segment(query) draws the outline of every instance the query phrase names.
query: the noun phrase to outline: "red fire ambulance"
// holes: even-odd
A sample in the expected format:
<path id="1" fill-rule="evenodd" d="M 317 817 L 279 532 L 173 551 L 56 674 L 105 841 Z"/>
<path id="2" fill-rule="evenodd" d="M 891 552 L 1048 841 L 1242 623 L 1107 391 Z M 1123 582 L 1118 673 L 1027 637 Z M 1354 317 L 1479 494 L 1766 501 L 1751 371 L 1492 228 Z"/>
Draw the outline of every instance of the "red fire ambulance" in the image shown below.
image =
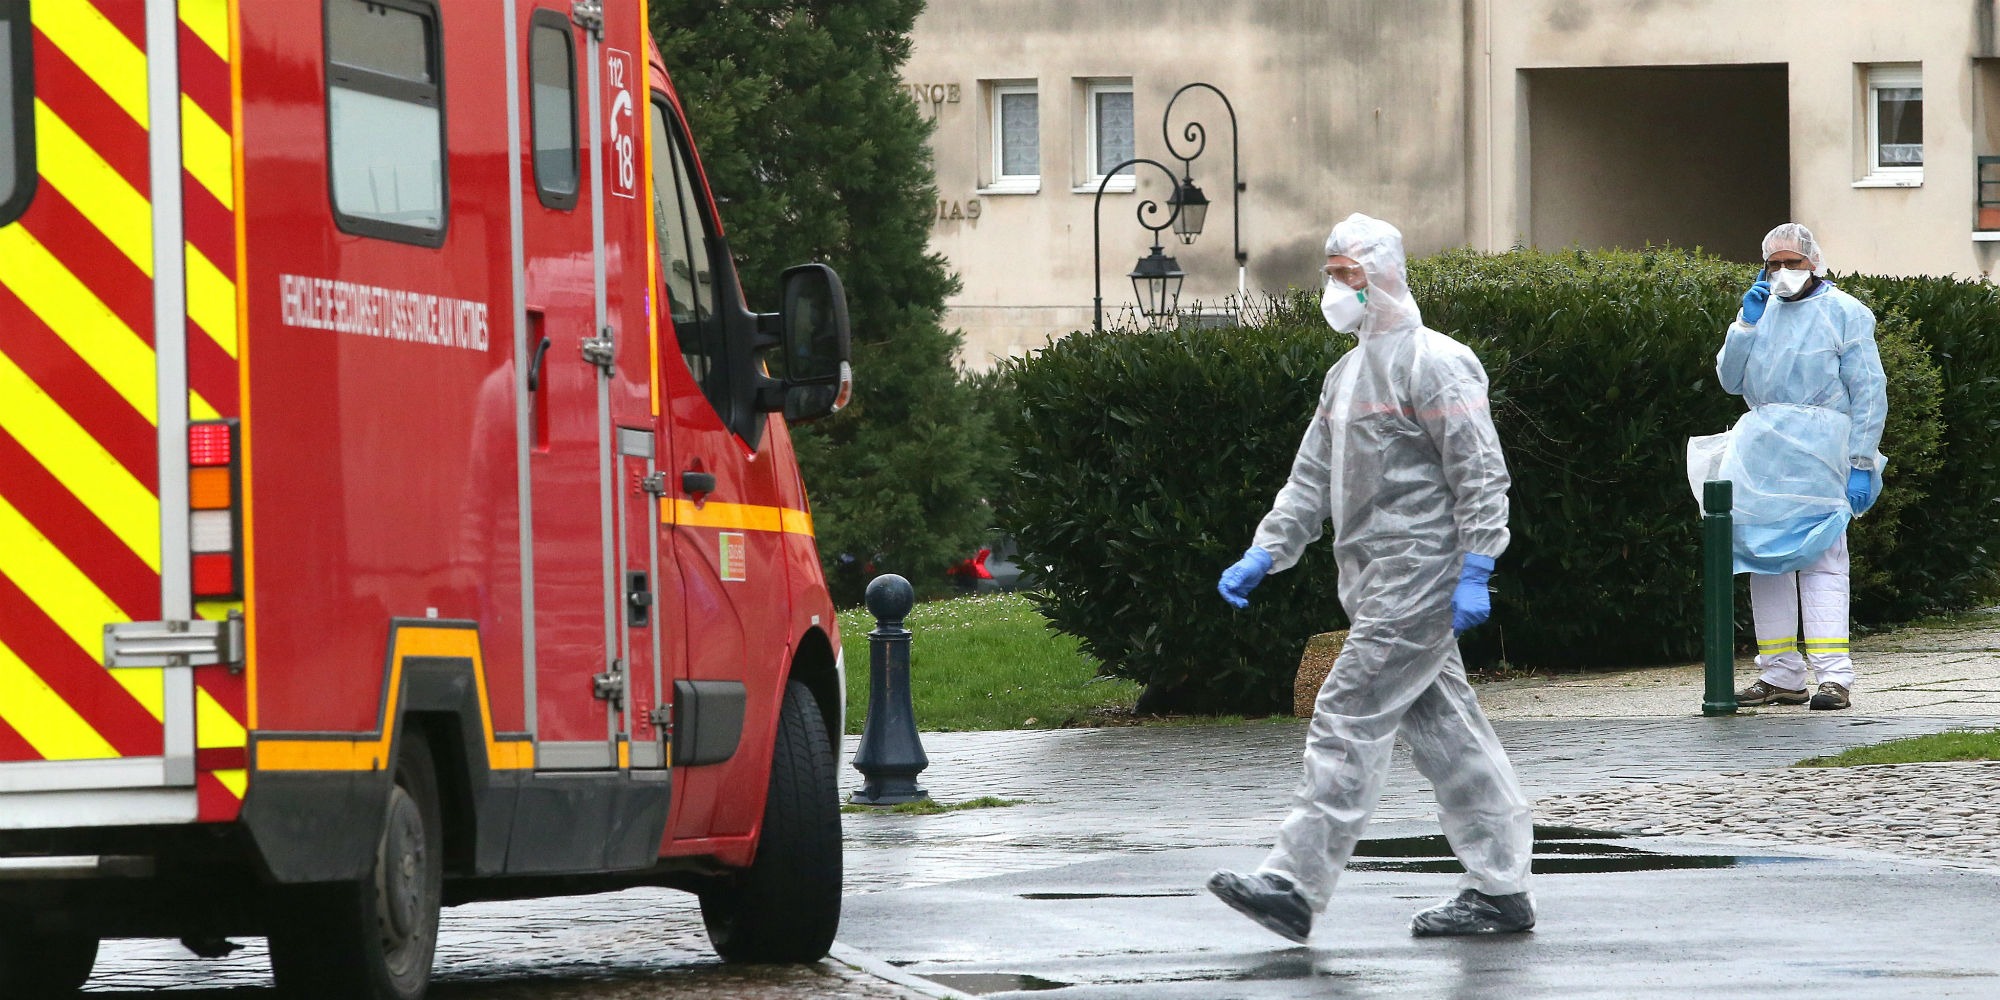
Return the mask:
<path id="1" fill-rule="evenodd" d="M 266 936 L 282 993 L 417 998 L 427 986 L 441 905 L 659 884 L 697 892 L 716 950 L 734 960 L 811 961 L 826 953 L 838 922 L 842 865 L 834 754 L 843 725 L 843 663 L 787 424 L 833 412 L 848 394 L 847 317 L 839 279 L 821 264 L 785 271 L 778 313 L 750 313 L 677 96 L 649 40 L 644 0 L 0 0 L 0 997 L 68 996 L 88 977 L 101 938 L 160 936 L 206 951 L 234 936 Z"/>

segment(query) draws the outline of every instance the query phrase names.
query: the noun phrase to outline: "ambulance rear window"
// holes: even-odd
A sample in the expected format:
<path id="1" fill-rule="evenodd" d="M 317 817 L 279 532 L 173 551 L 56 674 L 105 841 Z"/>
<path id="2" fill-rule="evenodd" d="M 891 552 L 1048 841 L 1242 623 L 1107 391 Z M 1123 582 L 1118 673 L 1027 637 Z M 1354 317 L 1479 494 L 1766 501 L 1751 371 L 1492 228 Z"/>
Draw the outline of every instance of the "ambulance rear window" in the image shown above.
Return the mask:
<path id="1" fill-rule="evenodd" d="M 343 230 L 432 247 L 442 244 L 448 201 L 438 11 L 432 0 L 326 0 L 327 108 L 330 185 L 335 218 Z"/>
<path id="2" fill-rule="evenodd" d="M 24 211 L 33 187 L 34 178 L 31 43 L 27 1 L 17 2 L 0 2 L 0 226 L 12 222 Z"/>

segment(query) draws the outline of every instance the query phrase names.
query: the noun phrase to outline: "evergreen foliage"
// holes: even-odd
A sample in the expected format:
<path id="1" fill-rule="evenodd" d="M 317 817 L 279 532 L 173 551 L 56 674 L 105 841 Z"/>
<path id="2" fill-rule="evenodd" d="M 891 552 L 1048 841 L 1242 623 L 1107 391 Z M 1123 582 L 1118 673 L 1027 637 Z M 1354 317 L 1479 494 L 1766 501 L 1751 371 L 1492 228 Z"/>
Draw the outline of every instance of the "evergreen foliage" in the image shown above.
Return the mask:
<path id="1" fill-rule="evenodd" d="M 991 517 L 983 498 L 1001 471 L 987 421 L 969 402 L 953 363 L 961 338 L 941 325 L 945 299 L 957 286 L 943 258 L 927 249 L 936 195 L 927 140 L 931 126 L 897 83 L 921 0 L 653 0 L 652 29 L 688 116 L 753 308 L 775 309 L 775 279 L 788 264 L 824 260 L 842 274 L 853 324 L 856 398 L 844 412 L 792 432 L 811 497 L 820 552 L 842 604 L 856 603 L 871 571 L 902 573 L 924 592 L 943 588 L 945 565 L 974 551 Z"/>
<path id="2" fill-rule="evenodd" d="M 1215 595 L 1217 575 L 1240 554 L 1285 478 L 1326 369 L 1353 341 L 1328 333 L 1310 294 L 1283 301 L 1255 328 L 1073 335 L 1006 370 L 1019 399 L 1005 429 L 1017 453 L 1015 477 L 1002 494 L 1001 520 L 1051 573 L 1042 611 L 1115 674 L 1183 695 L 1174 706 L 1222 713 L 1271 711 L 1284 704 L 1305 638 L 1341 624 L 1330 545 L 1314 544 L 1296 569 L 1269 577 L 1240 613 Z M 1493 412 L 1513 476 L 1510 550 L 1500 560 L 1493 619 L 1463 641 L 1469 660 L 1541 667 L 1583 667 L 1698 660 L 1701 634 L 1699 509 L 1685 478 L 1685 440 L 1729 428 L 1745 406 L 1717 384 L 1713 361 L 1751 269 L 1696 254 L 1661 249 L 1642 253 L 1452 252 L 1412 262 L 1412 287 L 1428 323 L 1472 346 L 1491 374 Z M 1966 282 L 1836 276 L 1835 282 L 1874 306 L 1891 401 L 1881 450 L 1891 458 L 1883 498 L 1853 529 L 1856 623 L 1883 623 L 1994 597 L 1996 497 L 2000 497 L 2000 347 L 1981 344 L 1976 331 L 2000 321 L 1993 289 Z M 1748 636 L 1748 598 L 1738 597 L 1740 635 Z"/>

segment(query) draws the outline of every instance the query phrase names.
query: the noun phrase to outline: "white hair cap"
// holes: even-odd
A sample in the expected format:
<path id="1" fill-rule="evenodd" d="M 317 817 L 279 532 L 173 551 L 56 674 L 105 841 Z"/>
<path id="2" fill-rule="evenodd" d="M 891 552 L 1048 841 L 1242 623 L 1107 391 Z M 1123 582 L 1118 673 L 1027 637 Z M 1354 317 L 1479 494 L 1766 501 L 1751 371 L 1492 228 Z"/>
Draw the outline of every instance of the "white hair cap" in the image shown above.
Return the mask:
<path id="1" fill-rule="evenodd" d="M 1816 275 L 1824 277 L 1827 272 L 1821 248 L 1812 231 L 1800 223 L 1785 223 L 1774 228 L 1763 238 L 1761 249 L 1761 259 L 1768 260 L 1772 254 L 1781 250 L 1796 252 L 1807 259 Z"/>

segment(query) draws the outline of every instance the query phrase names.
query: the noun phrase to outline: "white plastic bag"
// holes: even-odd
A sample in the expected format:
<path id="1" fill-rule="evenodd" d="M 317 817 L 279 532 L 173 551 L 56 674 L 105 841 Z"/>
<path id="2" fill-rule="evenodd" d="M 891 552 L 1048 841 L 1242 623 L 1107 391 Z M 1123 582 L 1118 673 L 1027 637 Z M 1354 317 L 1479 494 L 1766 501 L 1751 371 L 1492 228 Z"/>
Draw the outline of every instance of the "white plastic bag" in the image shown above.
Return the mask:
<path id="1" fill-rule="evenodd" d="M 1729 451 L 1732 435 L 1725 433 L 1687 439 L 1686 462 L 1688 482 L 1698 510 L 1703 513 L 1704 487 L 1706 482 L 1724 478 L 1721 471 Z"/>

